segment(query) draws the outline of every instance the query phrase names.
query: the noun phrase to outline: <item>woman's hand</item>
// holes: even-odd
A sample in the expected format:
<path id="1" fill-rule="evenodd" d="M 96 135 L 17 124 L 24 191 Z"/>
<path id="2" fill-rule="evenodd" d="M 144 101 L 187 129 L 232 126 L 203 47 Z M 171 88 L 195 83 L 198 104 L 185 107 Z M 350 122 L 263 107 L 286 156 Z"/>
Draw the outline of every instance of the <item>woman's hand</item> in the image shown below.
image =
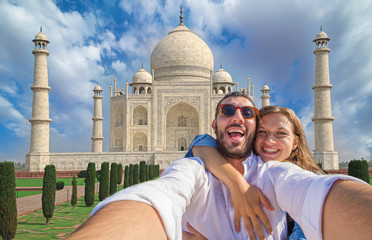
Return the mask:
<path id="1" fill-rule="evenodd" d="M 266 239 L 264 234 L 260 222 L 261 221 L 265 228 L 268 233 L 272 235 L 272 230 L 270 222 L 263 210 L 261 204 L 266 208 L 271 211 L 275 210 L 274 209 L 269 201 L 262 192 L 261 190 L 254 186 L 248 184 L 244 178 L 240 175 L 239 181 L 229 186 L 231 196 L 234 208 L 234 220 L 235 228 L 236 232 L 240 232 L 240 219 L 243 218 L 245 226 L 249 235 L 250 239 L 255 239 L 255 235 L 252 228 L 254 228 L 260 240 L 261 239 Z"/>
<path id="2" fill-rule="evenodd" d="M 182 232 L 182 239 L 185 240 L 207 240 L 207 238 L 206 238 L 196 230 L 187 222 L 186 226 L 190 232 L 191 233 L 189 233 L 185 231 Z"/>

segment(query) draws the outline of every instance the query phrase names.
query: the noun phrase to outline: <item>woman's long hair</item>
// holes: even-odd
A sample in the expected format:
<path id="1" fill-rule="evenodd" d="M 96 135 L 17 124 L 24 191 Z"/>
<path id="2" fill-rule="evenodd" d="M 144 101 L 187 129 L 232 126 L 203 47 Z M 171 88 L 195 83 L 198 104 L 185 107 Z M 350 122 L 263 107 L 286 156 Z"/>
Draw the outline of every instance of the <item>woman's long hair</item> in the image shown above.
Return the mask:
<path id="1" fill-rule="evenodd" d="M 267 106 L 260 109 L 258 116 L 258 120 L 261 121 L 260 119 L 264 116 L 273 113 L 280 113 L 286 116 L 291 123 L 293 127 L 293 132 L 295 136 L 298 136 L 298 145 L 296 149 L 291 152 L 290 156 L 285 160 L 292 163 L 297 165 L 303 169 L 313 172 L 318 172 L 325 173 L 321 169 L 315 162 L 312 158 L 310 151 L 308 147 L 305 135 L 302 124 L 300 120 L 297 116 L 291 109 L 283 107 L 273 106 Z"/>

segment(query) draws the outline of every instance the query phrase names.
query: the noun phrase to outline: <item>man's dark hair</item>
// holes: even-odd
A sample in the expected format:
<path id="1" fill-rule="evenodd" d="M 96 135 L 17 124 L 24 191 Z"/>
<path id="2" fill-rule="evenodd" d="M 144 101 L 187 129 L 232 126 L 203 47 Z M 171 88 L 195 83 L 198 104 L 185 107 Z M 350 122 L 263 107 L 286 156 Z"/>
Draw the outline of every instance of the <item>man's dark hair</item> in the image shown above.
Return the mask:
<path id="1" fill-rule="evenodd" d="M 215 119 L 217 119 L 218 112 L 219 106 L 220 106 L 222 101 L 230 97 L 243 97 L 247 99 L 252 103 L 254 107 L 256 107 L 252 98 L 244 92 L 232 92 L 227 94 L 218 102 L 218 103 L 216 107 L 215 115 Z"/>

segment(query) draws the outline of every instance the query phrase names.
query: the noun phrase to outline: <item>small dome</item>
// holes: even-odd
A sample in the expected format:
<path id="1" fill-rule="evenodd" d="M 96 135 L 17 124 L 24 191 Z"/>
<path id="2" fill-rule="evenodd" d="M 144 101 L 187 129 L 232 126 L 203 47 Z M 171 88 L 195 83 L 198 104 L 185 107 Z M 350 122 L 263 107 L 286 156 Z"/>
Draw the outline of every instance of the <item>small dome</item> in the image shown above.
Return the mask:
<path id="1" fill-rule="evenodd" d="M 321 31 L 316 35 L 316 39 L 323 38 L 328 38 L 327 34 L 325 32 Z"/>
<path id="2" fill-rule="evenodd" d="M 142 68 L 135 73 L 132 78 L 132 84 L 139 83 L 152 83 L 152 77 L 150 73 L 148 72 L 142 67 Z"/>
<path id="3" fill-rule="evenodd" d="M 221 82 L 225 83 L 228 82 L 232 83 L 232 78 L 230 74 L 225 70 L 224 70 L 221 65 L 221 68 L 216 72 L 215 73 L 213 76 L 213 83 L 223 83 Z"/>
<path id="4" fill-rule="evenodd" d="M 94 91 L 102 91 L 102 89 L 98 83 L 97 83 L 96 87 L 95 85 Z"/>
<path id="5" fill-rule="evenodd" d="M 45 41 L 49 43 L 49 42 L 46 36 L 43 32 L 40 31 L 35 37 L 36 38 L 32 41 L 39 41 L 40 40 Z"/>
<path id="6" fill-rule="evenodd" d="M 269 90 L 270 90 L 268 86 L 268 85 L 265 84 L 262 88 L 262 91 Z"/>

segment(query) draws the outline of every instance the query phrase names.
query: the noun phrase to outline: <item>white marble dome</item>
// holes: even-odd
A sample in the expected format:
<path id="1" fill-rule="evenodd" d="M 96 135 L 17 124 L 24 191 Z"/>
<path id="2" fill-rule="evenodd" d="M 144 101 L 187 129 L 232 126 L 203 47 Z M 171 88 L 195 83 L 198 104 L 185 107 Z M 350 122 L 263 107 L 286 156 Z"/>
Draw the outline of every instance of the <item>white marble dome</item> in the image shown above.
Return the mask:
<path id="1" fill-rule="evenodd" d="M 230 74 L 225 70 L 221 67 L 213 76 L 213 83 L 225 83 L 227 82 L 232 83 L 232 78 Z"/>
<path id="2" fill-rule="evenodd" d="M 154 80 L 158 80 L 167 77 L 173 77 L 178 75 L 199 77 L 210 78 L 210 72 L 213 71 L 214 59 L 211 51 L 207 44 L 194 33 L 187 28 L 182 22 L 177 28 L 172 31 L 156 45 L 151 55 L 151 69 L 154 70 Z"/>
<path id="3" fill-rule="evenodd" d="M 151 74 L 142 67 L 142 68 L 135 73 L 132 78 L 132 84 L 139 83 L 152 83 L 152 78 Z"/>
<path id="4" fill-rule="evenodd" d="M 270 90 L 267 84 L 266 84 L 262 87 L 262 91 Z"/>
<path id="5" fill-rule="evenodd" d="M 316 35 L 316 39 L 328 39 L 328 37 L 326 33 L 322 31 L 321 31 Z"/>
<path id="6" fill-rule="evenodd" d="M 101 86 L 97 83 L 97 84 L 94 89 L 94 91 L 102 91 L 102 90 Z"/>
<path id="7" fill-rule="evenodd" d="M 49 42 L 46 36 L 43 32 L 39 32 L 35 37 L 36 38 L 32 41 L 35 41 L 40 40 L 45 41 L 49 43 Z"/>

